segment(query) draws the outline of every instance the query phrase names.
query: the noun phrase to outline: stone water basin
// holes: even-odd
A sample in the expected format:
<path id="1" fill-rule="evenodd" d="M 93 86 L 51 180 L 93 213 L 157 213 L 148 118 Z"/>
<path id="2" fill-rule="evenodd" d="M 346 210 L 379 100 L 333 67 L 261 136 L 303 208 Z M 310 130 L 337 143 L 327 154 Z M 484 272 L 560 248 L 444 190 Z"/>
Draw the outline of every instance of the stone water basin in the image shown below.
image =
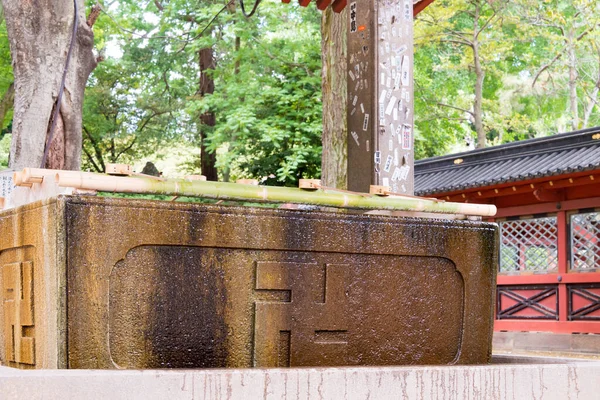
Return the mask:
<path id="1" fill-rule="evenodd" d="M 17 368 L 138 369 L 163 368 L 214 368 L 484 364 L 490 362 L 497 252 L 497 225 L 478 221 L 383 216 L 309 210 L 229 206 L 83 196 L 59 196 L 0 213 L 0 282 L 4 295 L 0 315 L 0 363 Z"/>

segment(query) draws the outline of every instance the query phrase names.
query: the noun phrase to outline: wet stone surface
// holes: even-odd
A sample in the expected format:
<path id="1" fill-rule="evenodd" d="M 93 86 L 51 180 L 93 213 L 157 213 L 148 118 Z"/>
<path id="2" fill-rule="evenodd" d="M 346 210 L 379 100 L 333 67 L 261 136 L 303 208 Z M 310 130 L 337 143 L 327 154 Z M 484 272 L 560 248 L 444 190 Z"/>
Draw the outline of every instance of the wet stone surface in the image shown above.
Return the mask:
<path id="1" fill-rule="evenodd" d="M 221 368 L 367 365 L 462 364 L 486 363 L 490 360 L 496 261 L 496 226 L 490 223 L 356 215 L 310 211 L 230 207 L 83 197 L 62 197 L 54 209 L 64 226 L 66 256 L 63 260 L 36 254 L 41 263 L 58 263 L 44 268 L 64 269 L 67 283 L 65 291 L 66 368 Z M 10 230 L 12 219 L 0 219 L 0 227 Z"/>

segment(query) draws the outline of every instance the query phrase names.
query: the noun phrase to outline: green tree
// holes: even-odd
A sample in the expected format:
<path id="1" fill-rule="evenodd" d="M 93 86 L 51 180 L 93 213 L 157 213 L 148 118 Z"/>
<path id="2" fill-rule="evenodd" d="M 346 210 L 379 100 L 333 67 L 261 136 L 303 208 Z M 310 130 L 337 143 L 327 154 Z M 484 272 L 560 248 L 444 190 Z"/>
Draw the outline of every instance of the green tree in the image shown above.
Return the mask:
<path id="1" fill-rule="evenodd" d="M 189 122 L 183 109 L 183 101 L 190 96 L 191 85 L 188 78 L 194 68 L 187 65 L 187 56 L 185 52 L 172 50 L 170 41 L 157 31 L 156 20 L 148 11 L 147 4 L 137 1 L 124 1 L 106 11 L 96 25 L 97 47 L 103 50 L 109 44 L 114 48 L 117 44 L 123 54 L 116 58 L 109 58 L 96 69 L 89 81 L 86 93 L 83 122 L 83 165 L 86 170 L 103 171 L 106 163 L 124 162 L 131 163 L 152 155 L 158 157 L 156 153 L 161 147 L 167 147 L 176 140 L 189 139 Z"/>
<path id="2" fill-rule="evenodd" d="M 284 7 L 278 1 L 263 2 L 254 17 L 245 19 L 225 1 L 199 3 L 186 0 L 175 0 L 168 2 L 154 2 L 124 1 L 115 6 L 114 13 L 125 18 L 119 25 L 131 32 L 121 34 L 126 38 L 123 57 L 128 59 L 153 49 L 148 59 L 138 59 L 144 68 L 152 69 L 137 74 L 152 74 L 169 60 L 168 67 L 155 82 L 171 89 L 176 86 L 180 89 L 171 96 L 182 101 L 187 116 L 172 134 L 196 146 L 206 145 L 208 153 L 217 154 L 217 165 L 221 179 L 235 179 L 244 177 L 265 178 L 272 184 L 294 185 L 300 177 L 318 177 L 320 172 L 321 96 L 321 73 L 319 23 L 321 14 L 314 8 Z M 198 62 L 199 51 L 211 48 L 214 56 L 214 68 L 201 68 Z M 199 89 L 199 79 L 211 78 L 214 83 L 214 93 Z M 214 115 L 214 127 L 207 124 L 199 116 Z M 153 98 L 158 96 L 157 91 L 151 91 Z M 173 83 L 178 79 L 182 80 L 178 86 Z M 153 26 L 144 24 L 153 20 Z"/>
<path id="3" fill-rule="evenodd" d="M 106 163 L 132 163 L 157 150 L 160 145 L 166 145 L 178 134 L 178 120 L 183 114 L 177 110 L 178 99 L 171 99 L 168 93 L 163 88 L 163 95 L 159 95 L 161 85 L 151 79 L 152 75 L 144 74 L 131 74 L 132 63 L 124 59 L 117 60 L 109 59 L 104 62 L 96 69 L 87 88 L 84 108 L 83 137 L 83 168 L 96 172 L 104 172 Z"/>
<path id="4" fill-rule="evenodd" d="M 574 130 L 600 123 L 597 110 L 598 92 L 600 85 L 600 36 L 597 31 L 600 24 L 600 4 L 594 0 L 548 0 L 541 2 L 530 0 L 521 0 L 517 2 L 523 22 L 530 26 L 529 34 L 542 51 L 531 51 L 538 62 L 535 70 L 531 70 L 531 83 L 535 95 L 551 99 L 550 103 L 558 103 L 563 106 L 554 111 L 555 120 L 554 129 L 563 130 Z"/>
<path id="5" fill-rule="evenodd" d="M 421 91 L 419 98 L 426 104 L 416 105 L 422 112 L 428 107 L 433 108 L 433 115 L 424 118 L 439 118 L 440 114 L 445 114 L 448 121 L 468 121 L 476 135 L 478 148 L 486 147 L 486 131 L 490 130 L 486 126 L 486 109 L 490 111 L 489 100 L 493 100 L 498 87 L 498 72 L 495 65 L 499 59 L 510 47 L 504 39 L 503 20 L 506 16 L 508 0 L 500 0 L 492 2 L 485 0 L 438 0 L 435 5 L 428 8 L 417 19 L 415 36 L 416 53 L 421 53 L 426 47 L 425 53 L 430 57 L 437 59 L 435 65 L 430 65 L 429 76 L 420 76 L 421 82 L 417 81 L 417 88 Z M 443 94 L 449 94 L 448 90 L 427 92 L 426 88 L 438 88 L 437 81 L 450 77 L 453 97 L 444 99 Z M 424 133 L 423 127 L 419 127 L 419 132 Z M 424 66 L 418 64 L 416 69 Z"/>
<path id="6" fill-rule="evenodd" d="M 303 9 L 291 8 L 265 2 L 261 6 L 256 17 L 223 26 L 221 39 L 216 44 L 219 57 L 214 73 L 216 89 L 214 94 L 197 100 L 192 106 L 199 110 L 213 109 L 217 117 L 215 129 L 208 137 L 211 150 L 221 149 L 217 165 L 222 169 L 229 166 L 232 178 L 247 177 L 265 179 L 272 184 L 296 185 L 299 178 L 319 177 L 320 173 L 321 133 L 321 74 L 319 12 L 313 8 Z M 237 37 L 239 41 L 238 47 L 234 42 Z"/>
<path id="7" fill-rule="evenodd" d="M 12 126 L 12 121 L 14 94 L 14 90 L 13 75 L 11 63 L 10 48 L 6 28 L 6 24 L 4 20 L 2 7 L 0 5 L 0 99 L 0 170 L 8 167 Z"/>

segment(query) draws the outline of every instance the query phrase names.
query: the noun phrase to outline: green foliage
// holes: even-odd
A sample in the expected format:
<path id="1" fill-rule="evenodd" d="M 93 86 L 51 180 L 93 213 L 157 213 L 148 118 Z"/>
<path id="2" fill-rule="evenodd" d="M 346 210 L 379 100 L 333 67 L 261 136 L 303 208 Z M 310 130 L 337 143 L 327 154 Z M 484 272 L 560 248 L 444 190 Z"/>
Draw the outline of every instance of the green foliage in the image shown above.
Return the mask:
<path id="1" fill-rule="evenodd" d="M 9 135 L 5 135 L 0 138 L 0 170 L 8 168 L 8 156 L 9 156 L 11 136 Z"/>
<path id="2" fill-rule="evenodd" d="M 440 155 L 449 151 L 456 142 L 463 142 L 467 138 L 476 137 L 475 118 L 477 111 L 474 106 L 476 99 L 475 84 L 478 72 L 483 77 L 482 104 L 482 118 L 485 130 L 500 129 L 504 131 L 503 112 L 498 106 L 506 62 L 502 56 L 511 52 L 511 42 L 506 40 L 506 30 L 514 29 L 507 11 L 509 3 L 505 0 L 490 2 L 482 0 L 465 1 L 461 0 L 437 0 L 417 20 L 415 26 L 415 82 L 418 93 L 415 94 L 415 125 L 424 147 L 417 152 L 416 157 Z M 498 119 L 503 120 L 498 124 L 494 124 Z M 440 142 L 439 135 L 445 139 Z"/>
<path id="3" fill-rule="evenodd" d="M 184 77 L 178 75 L 181 58 L 165 52 L 164 42 L 141 40 L 136 36 L 123 30 L 142 31 L 152 26 L 141 16 L 136 19 L 134 11 L 142 12 L 135 2 L 122 2 L 133 15 L 119 19 L 118 24 L 105 15 L 101 16 L 94 27 L 96 45 L 102 50 L 119 47 L 123 54 L 119 57 L 109 57 L 98 65 L 89 81 L 85 98 L 83 120 L 83 170 L 103 171 L 105 163 L 133 163 L 156 152 L 160 146 L 165 146 L 184 135 L 186 117 L 181 110 L 183 100 L 190 92 L 181 88 Z"/>
<path id="4" fill-rule="evenodd" d="M 107 55 L 89 79 L 84 106 L 84 170 L 102 170 L 105 162 L 140 162 L 165 160 L 165 170 L 199 174 L 200 131 L 206 132 L 205 145 L 216 154 L 221 179 L 256 178 L 271 184 L 296 186 L 298 178 L 320 176 L 321 140 L 321 98 L 320 13 L 312 6 L 304 9 L 295 3 L 283 7 L 279 0 L 264 0 L 253 18 L 245 19 L 234 3 L 217 0 L 123 0 L 103 3 L 105 10 L 94 26 L 96 48 Z M 417 20 L 415 27 L 415 158 L 428 157 L 465 149 L 463 143 L 475 136 L 474 111 L 475 60 L 479 60 L 484 76 L 482 98 L 482 118 L 488 144 L 498 144 L 600 124 L 599 94 L 600 82 L 600 6 L 597 0 L 471 0 L 436 0 Z M 207 72 L 215 81 L 215 94 L 199 95 L 199 50 L 212 47 L 216 64 Z M 13 79 L 5 23 L 0 24 L 0 95 L 6 92 Z M 12 112 L 8 112 L 0 130 L 0 168 L 7 166 L 9 143 Z M 201 126 L 200 115 L 212 111 L 217 119 L 214 127 Z M 190 154 L 197 154 L 195 162 L 190 160 Z"/>
<path id="5" fill-rule="evenodd" d="M 600 4 L 594 0 L 547 0 L 543 2 L 528 0 L 520 0 L 516 4 L 523 20 L 528 24 L 527 32 L 535 44 L 528 49 L 529 68 L 525 70 L 530 74 L 531 92 L 521 97 L 521 101 L 528 106 L 525 110 L 533 117 L 545 118 L 549 114 L 555 117 L 553 126 L 537 126 L 537 130 L 550 133 L 556 130 L 563 131 L 574 130 L 599 125 L 600 121 L 597 104 L 600 81 L 600 35 L 597 28 L 600 23 Z M 532 103 L 531 96 L 535 99 Z"/>
<path id="6" fill-rule="evenodd" d="M 132 64 L 128 59 L 124 58 L 118 60 L 108 59 L 99 65 L 88 85 L 84 105 L 84 122 L 83 126 L 84 152 L 83 164 L 85 169 L 103 172 L 105 163 L 125 162 L 130 163 L 156 151 L 159 145 L 165 145 L 178 134 L 178 118 L 182 115 L 177 110 L 178 101 L 171 98 L 170 93 L 164 91 L 162 97 L 157 91 L 161 85 L 155 85 L 152 75 L 138 74 L 131 74 Z"/>
<path id="7" fill-rule="evenodd" d="M 2 17 L 0 25 L 0 93 L 4 94 L 13 81 L 13 76 L 9 43 L 4 18 Z M 12 118 L 12 112 L 7 115 L 5 121 L 1 121 L 4 129 L 8 123 Z"/>
<path id="8" fill-rule="evenodd" d="M 116 22 L 102 15 L 95 27 L 97 46 L 109 48 L 118 42 L 124 56 L 102 62 L 94 74 L 86 93 L 84 145 L 90 159 L 127 162 L 174 157 L 164 148 L 189 148 L 199 154 L 200 131 L 206 131 L 208 149 L 216 154 L 221 179 L 258 178 L 270 184 L 295 185 L 299 177 L 316 177 L 320 176 L 321 118 L 319 13 L 312 7 L 282 6 L 278 0 L 264 0 L 254 18 L 245 19 L 234 4 L 223 10 L 225 2 L 214 0 L 195 1 L 179 0 L 148 2 L 123 0 L 108 7 Z M 499 144 L 599 124 L 600 114 L 596 105 L 600 58 L 597 24 L 599 12 L 597 2 L 590 0 L 503 0 L 493 1 L 436 0 L 417 20 L 415 27 L 415 157 L 423 158 L 466 149 L 464 143 L 476 136 L 473 115 L 474 110 L 475 60 L 479 60 L 484 76 L 482 96 L 482 117 L 488 144 Z M 215 56 L 215 67 L 208 72 L 215 82 L 215 92 L 211 95 L 199 96 L 198 51 L 211 46 Z M 569 63 L 575 62 L 579 122 L 575 127 L 569 109 Z M 188 173 L 199 173 L 199 163 L 185 160 L 177 168 Z M 201 126 L 199 116 L 212 111 L 217 119 L 214 127 Z M 570 29 L 575 58 L 556 55 L 567 46 Z M 89 159 L 86 167 L 94 169 Z"/>
<path id="9" fill-rule="evenodd" d="M 246 20 L 232 4 L 226 10 L 222 1 L 199 2 L 183 0 L 147 2 L 125 0 L 108 8 L 115 21 L 103 16 L 99 19 L 102 35 L 96 37 L 99 44 L 107 44 L 108 48 L 119 42 L 123 57 L 103 61 L 95 72 L 86 93 L 84 147 L 87 155 L 84 164 L 89 169 L 99 169 L 101 162 L 121 162 L 163 154 L 158 147 L 168 147 L 175 142 L 200 149 L 200 130 L 207 132 L 206 143 L 211 152 L 217 152 L 217 166 L 223 179 L 251 178 L 266 179 L 272 184 L 296 185 L 299 177 L 318 177 L 320 173 L 321 93 L 320 84 L 320 14 L 315 8 L 283 7 L 277 1 L 264 1 L 253 18 Z M 215 67 L 208 71 L 215 83 L 215 94 L 199 95 L 198 51 L 211 46 L 215 56 Z M 213 128 L 201 126 L 199 116 L 209 111 L 215 114 L 216 124 Z M 187 162 L 180 167 L 190 172 L 198 172 L 198 167 Z"/>
<path id="10" fill-rule="evenodd" d="M 214 75 L 216 86 L 215 94 L 198 99 L 189 106 L 192 113 L 208 109 L 216 113 L 218 123 L 209 135 L 210 148 L 214 151 L 220 148 L 226 149 L 219 156 L 217 165 L 221 168 L 230 168 L 232 178 L 250 177 L 267 180 L 269 184 L 282 184 L 296 186 L 299 178 L 312 178 L 320 176 L 321 130 L 321 96 L 319 15 L 315 9 L 288 10 L 284 16 L 279 6 L 265 3 L 258 18 L 247 20 L 238 19 L 235 24 L 224 27 L 223 38 L 216 46 L 227 45 L 226 38 L 238 35 L 242 44 L 239 49 L 219 59 Z"/>
<path id="11" fill-rule="evenodd" d="M 449 151 L 464 150 L 463 139 L 474 136 L 473 113 L 475 75 L 473 47 L 466 42 L 474 43 L 474 26 L 485 27 L 476 39 L 480 49 L 479 60 L 485 73 L 483 88 L 483 121 L 488 144 L 498 144 L 600 125 L 600 111 L 598 104 L 600 77 L 600 35 L 597 28 L 600 21 L 600 4 L 593 0 L 524 0 L 487 2 L 478 0 L 466 2 L 462 0 L 437 0 L 417 19 L 415 27 L 415 106 L 416 158 L 445 154 Z M 478 13 L 472 12 L 477 4 L 481 6 Z"/>
<path id="12" fill-rule="evenodd" d="M 13 77 L 9 42 L 7 36 L 6 25 L 2 16 L 0 27 L 0 101 L 5 95 L 13 81 Z M 0 121 L 0 170 L 8 167 L 9 154 L 10 150 L 10 143 L 12 136 L 7 134 L 11 132 L 12 126 L 12 104 L 9 105 L 3 121 Z M 2 11 L 0 5 L 0 12 Z"/>

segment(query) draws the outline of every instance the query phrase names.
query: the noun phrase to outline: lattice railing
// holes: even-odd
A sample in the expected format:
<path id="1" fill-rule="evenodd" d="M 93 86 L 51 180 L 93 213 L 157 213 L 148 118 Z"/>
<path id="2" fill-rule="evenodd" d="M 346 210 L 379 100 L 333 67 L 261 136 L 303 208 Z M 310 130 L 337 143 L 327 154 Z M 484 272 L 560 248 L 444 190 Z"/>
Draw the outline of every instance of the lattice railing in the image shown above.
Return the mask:
<path id="1" fill-rule="evenodd" d="M 550 271 L 558 268 L 558 257 L 557 248 L 558 238 L 557 217 L 552 217 L 512 220 L 499 222 L 501 239 L 500 258 L 500 272 L 523 271 Z"/>
<path id="2" fill-rule="evenodd" d="M 558 307 L 558 285 L 535 285 L 527 286 L 498 286 L 497 293 L 496 319 L 550 319 L 559 320 Z"/>
<path id="3" fill-rule="evenodd" d="M 570 223 L 571 249 L 571 269 L 580 270 L 586 270 L 600 268 L 600 212 L 591 212 L 571 215 Z"/>
<path id="4" fill-rule="evenodd" d="M 568 320 L 583 320 L 600 321 L 600 284 L 597 283 L 593 284 L 581 284 L 567 285 L 568 307 Z"/>

